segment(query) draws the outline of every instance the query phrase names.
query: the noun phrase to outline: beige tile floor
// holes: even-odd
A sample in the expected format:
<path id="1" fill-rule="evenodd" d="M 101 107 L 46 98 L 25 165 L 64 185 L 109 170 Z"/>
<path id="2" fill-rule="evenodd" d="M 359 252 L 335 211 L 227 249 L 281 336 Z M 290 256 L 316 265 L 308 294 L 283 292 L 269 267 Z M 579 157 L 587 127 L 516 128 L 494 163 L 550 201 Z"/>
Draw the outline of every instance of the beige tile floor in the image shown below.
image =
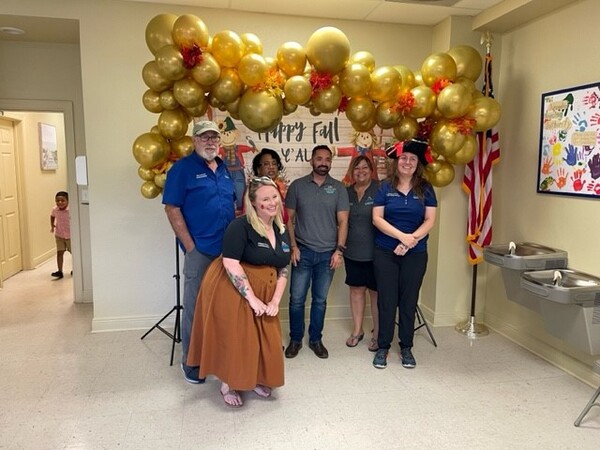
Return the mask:
<path id="1" fill-rule="evenodd" d="M 72 304 L 72 278 L 52 282 L 49 273 L 55 269 L 52 261 L 34 271 L 23 272 L 7 280 L 0 294 L 0 448 L 21 449 L 411 449 L 515 448 L 520 449 L 600 449 L 600 408 L 594 408 L 579 429 L 572 423 L 595 390 L 495 333 L 475 341 L 469 340 L 450 328 L 434 328 L 439 347 L 435 349 L 422 328 L 417 334 L 414 352 L 419 366 L 413 370 L 401 368 L 395 347 L 386 370 L 373 369 L 365 340 L 352 350 L 343 344 L 350 330 L 348 321 L 327 321 L 324 340 L 332 356 L 327 360 L 318 360 L 306 346 L 295 360 L 286 360 L 286 385 L 265 401 L 247 392 L 242 410 L 226 409 L 218 392 L 218 381 L 210 378 L 205 385 L 190 385 L 183 380 L 178 366 L 169 366 L 170 340 L 157 330 L 141 341 L 144 330 L 95 334 L 89 333 L 93 306 Z"/>

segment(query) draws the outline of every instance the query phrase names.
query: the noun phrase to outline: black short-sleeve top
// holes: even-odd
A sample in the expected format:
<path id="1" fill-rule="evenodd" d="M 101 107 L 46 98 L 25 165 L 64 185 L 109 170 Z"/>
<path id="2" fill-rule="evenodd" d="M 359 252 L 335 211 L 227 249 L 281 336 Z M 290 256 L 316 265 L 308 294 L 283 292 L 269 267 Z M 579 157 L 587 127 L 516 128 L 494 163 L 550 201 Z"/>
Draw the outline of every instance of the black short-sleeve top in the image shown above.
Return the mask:
<path id="1" fill-rule="evenodd" d="M 279 269 L 288 265 L 291 257 L 289 235 L 287 230 L 281 235 L 279 228 L 274 224 L 276 243 L 275 248 L 272 247 L 268 239 L 259 235 L 252 227 L 245 216 L 241 216 L 232 221 L 226 230 L 223 243 L 223 257 L 233 259 L 253 265 L 262 266 L 271 266 Z"/>

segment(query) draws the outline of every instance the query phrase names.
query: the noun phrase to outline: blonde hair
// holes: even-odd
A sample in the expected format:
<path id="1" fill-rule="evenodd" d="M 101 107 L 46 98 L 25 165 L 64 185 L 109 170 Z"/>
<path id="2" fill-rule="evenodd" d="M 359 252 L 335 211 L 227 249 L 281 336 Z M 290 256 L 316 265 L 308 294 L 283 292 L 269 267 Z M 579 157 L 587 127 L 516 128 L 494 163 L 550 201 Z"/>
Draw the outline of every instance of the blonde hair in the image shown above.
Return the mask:
<path id="1" fill-rule="evenodd" d="M 256 193 L 259 188 L 263 186 L 272 186 L 277 190 L 280 200 L 277 209 L 277 213 L 274 219 L 274 222 L 280 230 L 280 234 L 283 234 L 285 230 L 282 213 L 283 203 L 281 194 L 274 181 L 267 177 L 255 177 L 250 179 L 246 191 L 244 198 L 244 205 L 247 220 L 255 231 L 261 236 L 267 237 L 267 230 L 264 223 L 260 220 L 256 211 L 252 203 L 256 200 Z"/>

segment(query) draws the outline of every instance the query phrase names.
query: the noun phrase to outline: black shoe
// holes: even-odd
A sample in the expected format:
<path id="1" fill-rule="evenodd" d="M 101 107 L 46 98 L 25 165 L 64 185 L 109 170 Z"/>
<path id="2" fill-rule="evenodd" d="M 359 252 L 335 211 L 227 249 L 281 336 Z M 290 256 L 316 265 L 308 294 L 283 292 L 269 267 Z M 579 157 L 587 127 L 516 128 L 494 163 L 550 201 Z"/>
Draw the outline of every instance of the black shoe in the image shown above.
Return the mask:
<path id="1" fill-rule="evenodd" d="M 195 384 L 202 384 L 207 380 L 204 378 L 199 378 L 199 367 L 193 367 L 185 365 L 182 362 L 180 366 L 184 376 L 184 378 L 188 383 Z"/>
<path id="2" fill-rule="evenodd" d="M 62 271 L 58 271 L 51 273 L 51 276 L 58 279 L 62 279 L 63 277 L 64 276 Z"/>
<path id="3" fill-rule="evenodd" d="M 322 341 L 317 341 L 315 342 L 309 342 L 309 348 L 314 352 L 317 357 L 324 359 L 328 358 L 329 355 L 327 350 L 323 344 Z"/>
<path id="4" fill-rule="evenodd" d="M 411 351 L 411 348 L 402 348 L 401 351 L 401 362 L 403 367 L 408 368 L 415 368 L 416 366 L 416 361 Z"/>
<path id="5" fill-rule="evenodd" d="M 293 358 L 297 356 L 299 352 L 302 347 L 302 342 L 292 341 L 291 340 L 288 346 L 285 351 L 285 357 L 288 358 Z"/>

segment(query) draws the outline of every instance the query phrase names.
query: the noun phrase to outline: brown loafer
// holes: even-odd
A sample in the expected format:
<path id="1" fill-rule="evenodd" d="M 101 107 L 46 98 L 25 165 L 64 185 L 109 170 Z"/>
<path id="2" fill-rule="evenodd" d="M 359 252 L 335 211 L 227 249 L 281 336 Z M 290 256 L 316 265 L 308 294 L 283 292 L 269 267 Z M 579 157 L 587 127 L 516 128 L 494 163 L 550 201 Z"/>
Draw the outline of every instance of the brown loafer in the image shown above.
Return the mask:
<path id="1" fill-rule="evenodd" d="M 302 342 L 290 341 L 289 345 L 288 346 L 285 351 L 285 357 L 288 358 L 293 358 L 297 356 L 299 352 L 302 347 Z"/>
<path id="2" fill-rule="evenodd" d="M 310 342 L 309 344 L 309 348 L 314 352 L 316 356 L 322 359 L 325 359 L 329 357 L 328 352 L 324 345 L 323 345 L 322 341 L 317 341 L 315 342 Z"/>

